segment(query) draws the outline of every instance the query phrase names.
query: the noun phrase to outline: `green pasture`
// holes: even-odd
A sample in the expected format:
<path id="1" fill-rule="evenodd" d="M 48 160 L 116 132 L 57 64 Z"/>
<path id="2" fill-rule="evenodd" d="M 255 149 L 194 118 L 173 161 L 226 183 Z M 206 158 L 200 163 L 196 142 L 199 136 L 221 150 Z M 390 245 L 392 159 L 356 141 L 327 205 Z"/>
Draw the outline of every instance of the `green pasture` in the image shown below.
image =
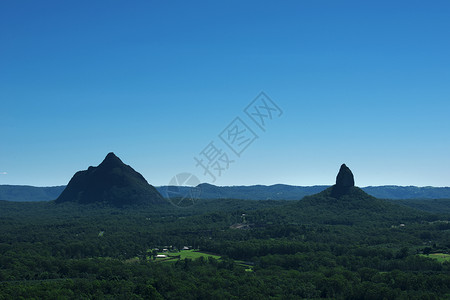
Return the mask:
<path id="1" fill-rule="evenodd" d="M 431 253 L 433 254 L 423 255 L 423 256 L 435 259 L 440 262 L 442 263 L 446 262 L 450 262 L 450 254 L 438 253 Z"/>
<path id="2" fill-rule="evenodd" d="M 169 257 L 165 258 L 157 258 L 153 261 L 160 262 L 172 262 L 178 260 L 190 259 L 194 260 L 200 258 L 200 257 L 204 257 L 204 259 L 208 259 L 210 257 L 217 259 L 220 259 L 220 256 L 212 254 L 201 252 L 197 250 L 180 250 L 182 251 L 172 252 L 159 252 L 158 254 L 166 255 Z M 152 257 L 148 257 L 149 260 Z"/>

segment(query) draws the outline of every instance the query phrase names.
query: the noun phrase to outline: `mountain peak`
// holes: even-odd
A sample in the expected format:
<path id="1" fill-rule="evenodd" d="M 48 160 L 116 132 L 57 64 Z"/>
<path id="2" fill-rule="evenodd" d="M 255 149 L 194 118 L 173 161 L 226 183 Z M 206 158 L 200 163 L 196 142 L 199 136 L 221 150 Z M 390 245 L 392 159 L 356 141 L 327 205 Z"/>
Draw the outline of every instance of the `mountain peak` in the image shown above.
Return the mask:
<path id="1" fill-rule="evenodd" d="M 352 171 L 345 165 L 347 164 L 342 164 L 340 168 L 339 172 L 336 178 L 336 186 L 345 187 L 351 187 L 355 185 L 354 178 Z"/>
<path id="2" fill-rule="evenodd" d="M 304 197 L 300 205 L 323 205 L 324 209 L 334 210 L 341 213 L 345 210 L 349 209 L 353 211 L 357 209 L 368 209 L 379 210 L 383 209 L 387 204 L 383 201 L 375 198 L 354 185 L 354 178 L 350 169 L 343 163 L 336 178 L 336 184 L 314 195 Z"/>
<path id="3" fill-rule="evenodd" d="M 77 172 L 72 178 L 65 189 L 56 201 L 57 203 L 64 202 L 74 202 L 86 204 L 89 203 L 103 203 L 118 206 L 150 204 L 162 204 L 166 202 L 157 190 L 147 182 L 143 176 L 128 165 L 124 164 L 112 151 L 105 158 L 101 164 L 96 167 L 90 167 L 86 170 Z"/>
<path id="4" fill-rule="evenodd" d="M 352 171 L 345 165 L 347 164 L 342 164 L 336 178 L 336 183 L 332 188 L 332 196 L 336 198 L 338 198 L 345 194 L 347 194 L 351 188 L 355 186 L 354 177 Z"/>
<path id="5" fill-rule="evenodd" d="M 115 154 L 114 152 L 109 152 L 105 158 L 106 159 L 119 159 Z"/>
<path id="6" fill-rule="evenodd" d="M 108 153 L 103 161 L 99 166 L 101 165 L 108 164 L 116 164 L 120 165 L 123 164 L 122 160 L 113 153 L 115 152 L 112 152 Z"/>

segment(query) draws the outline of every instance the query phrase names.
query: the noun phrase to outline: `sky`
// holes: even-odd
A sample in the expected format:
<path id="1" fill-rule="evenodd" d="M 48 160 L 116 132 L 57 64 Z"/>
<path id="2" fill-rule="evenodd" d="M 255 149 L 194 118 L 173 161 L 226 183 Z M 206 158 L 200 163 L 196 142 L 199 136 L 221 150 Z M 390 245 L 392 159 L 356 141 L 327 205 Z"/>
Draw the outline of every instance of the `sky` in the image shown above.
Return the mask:
<path id="1" fill-rule="evenodd" d="M 100 164 L 108 152 L 113 152 L 145 177 L 153 185 L 166 185 L 182 173 L 191 174 L 200 181 L 223 186 L 264 184 L 319 185 L 333 184 L 340 165 L 345 162 L 353 172 L 357 186 L 395 185 L 450 186 L 450 1 L 438 1 L 247 1 L 29 1 L 0 1 L 0 184 L 51 186 L 67 184 L 75 172 Z"/>

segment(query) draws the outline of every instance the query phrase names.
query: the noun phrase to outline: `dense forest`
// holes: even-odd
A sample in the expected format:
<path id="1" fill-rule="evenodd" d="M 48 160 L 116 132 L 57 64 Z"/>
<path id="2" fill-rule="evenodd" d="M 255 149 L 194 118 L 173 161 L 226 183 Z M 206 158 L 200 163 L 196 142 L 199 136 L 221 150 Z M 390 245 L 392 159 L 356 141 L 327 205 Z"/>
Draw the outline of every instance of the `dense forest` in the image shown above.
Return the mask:
<path id="1" fill-rule="evenodd" d="M 431 258 L 433 253 L 447 254 L 450 247 L 450 215 L 418 210 L 370 197 L 355 187 L 350 194 L 337 200 L 326 191 L 299 201 L 203 200 L 188 208 L 141 206 L 119 208 L 95 204 L 85 205 L 49 202 L 19 203 L 0 201 L 0 299 L 28 298 L 155 299 L 430 299 L 450 298 L 450 262 Z M 174 259 L 168 262 L 155 260 L 156 248 L 181 249 L 186 246 L 207 253 L 214 253 L 221 258 Z M 439 205 L 448 207 L 449 203 L 442 200 Z"/>

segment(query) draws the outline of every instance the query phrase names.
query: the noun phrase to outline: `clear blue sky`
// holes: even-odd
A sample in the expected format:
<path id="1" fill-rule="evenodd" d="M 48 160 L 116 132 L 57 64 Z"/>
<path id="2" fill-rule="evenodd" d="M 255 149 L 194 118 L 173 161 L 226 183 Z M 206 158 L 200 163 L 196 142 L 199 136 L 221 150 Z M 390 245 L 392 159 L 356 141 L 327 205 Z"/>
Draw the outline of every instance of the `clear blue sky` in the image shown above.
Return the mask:
<path id="1" fill-rule="evenodd" d="M 394 184 L 427 186 L 450 186 L 450 2 L 444 1 L 408 1 L 52 1 L 0 1 L 0 184 L 21 184 L 46 186 L 66 184 L 75 172 L 100 163 L 106 154 L 112 151 L 142 174 L 154 185 L 165 185 L 178 173 L 189 172 L 198 176 L 201 181 L 212 182 L 195 163 L 194 158 L 212 141 L 235 161 L 214 183 L 218 185 L 285 184 L 302 185 L 333 184 L 340 164 L 345 162 L 352 170 L 358 186 Z M 235 117 L 240 117 L 259 137 L 238 158 L 217 137 Z M 282 115 L 268 122 L 265 133 L 242 111 L 262 90 L 284 111 Z"/>

